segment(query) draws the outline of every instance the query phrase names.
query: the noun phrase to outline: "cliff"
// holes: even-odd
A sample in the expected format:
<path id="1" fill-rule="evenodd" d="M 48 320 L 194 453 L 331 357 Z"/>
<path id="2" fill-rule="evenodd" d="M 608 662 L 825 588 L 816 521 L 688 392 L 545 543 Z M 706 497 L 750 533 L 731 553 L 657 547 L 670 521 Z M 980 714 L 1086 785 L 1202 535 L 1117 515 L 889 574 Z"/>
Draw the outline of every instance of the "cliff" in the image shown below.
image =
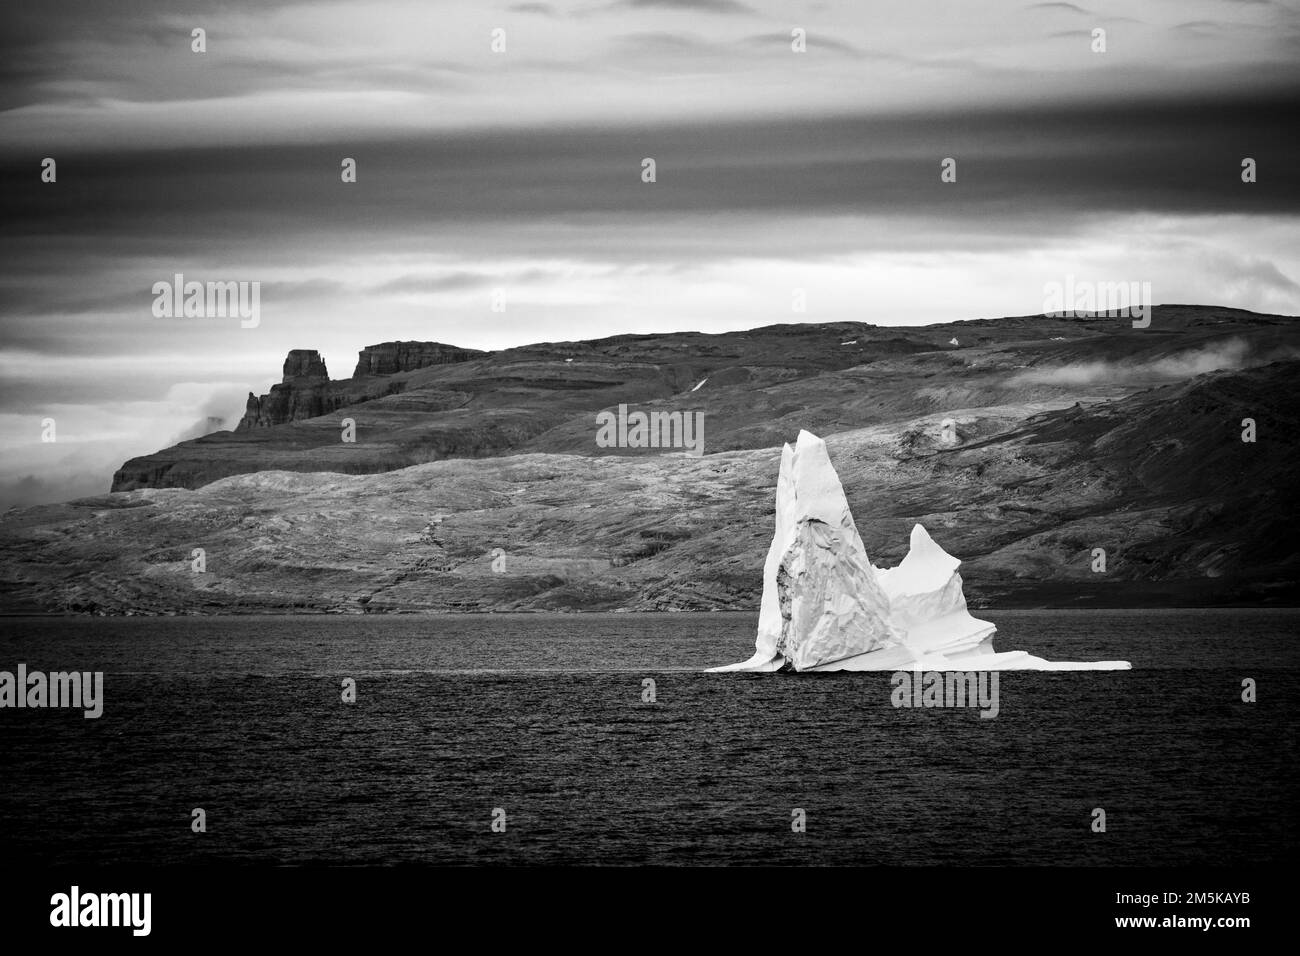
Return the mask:
<path id="1" fill-rule="evenodd" d="M 433 365 L 466 361 L 482 352 L 429 342 L 390 342 L 366 347 L 361 352 L 352 380 L 330 381 L 324 358 L 316 350 L 292 349 L 284 361 L 282 382 L 272 386 L 268 394 L 261 396 L 249 393 L 245 414 L 236 427 L 237 432 L 270 427 L 319 417 L 348 406 L 403 390 L 404 383 L 399 381 L 383 383 L 354 381 L 361 378 L 388 377 Z M 113 489 L 119 490 L 151 483 L 140 478 L 142 471 L 155 471 L 156 456 L 145 456 L 127 464 L 119 471 L 121 482 L 115 477 Z"/>
<path id="2" fill-rule="evenodd" d="M 289 383 L 298 379 L 323 379 L 328 380 L 328 374 L 324 360 L 316 350 L 295 349 L 290 351 L 285 361 L 283 369 L 283 383 Z"/>
<path id="3" fill-rule="evenodd" d="M 381 375 L 391 375 L 401 372 L 408 372 L 432 366 L 466 361 L 485 354 L 477 350 L 466 349 L 434 342 L 390 342 L 367 346 L 359 352 L 358 360 L 352 378 Z"/>

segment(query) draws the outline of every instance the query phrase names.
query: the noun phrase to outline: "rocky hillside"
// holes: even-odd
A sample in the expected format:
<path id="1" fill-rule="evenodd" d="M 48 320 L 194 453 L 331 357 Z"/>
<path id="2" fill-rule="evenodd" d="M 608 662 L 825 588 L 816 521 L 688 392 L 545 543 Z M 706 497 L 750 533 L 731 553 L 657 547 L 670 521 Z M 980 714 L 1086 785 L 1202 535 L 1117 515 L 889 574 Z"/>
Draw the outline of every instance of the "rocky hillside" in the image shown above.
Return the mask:
<path id="1" fill-rule="evenodd" d="M 641 339 L 572 345 L 605 357 L 580 374 L 612 390 L 615 370 L 647 390 L 678 388 L 649 403 L 701 402 L 707 410 L 709 453 L 698 459 L 676 451 L 596 455 L 589 434 L 569 420 L 550 426 L 547 452 L 529 449 L 539 436 L 515 437 L 522 453 L 432 461 L 367 475 L 278 470 L 230 476 L 195 489 L 149 488 L 7 513 L 0 523 L 0 610 L 117 613 L 331 612 L 756 608 L 772 523 L 779 440 L 792 440 L 800 426 L 824 432 L 870 556 L 884 566 L 902 559 L 911 523 L 921 520 L 945 548 L 960 558 L 973 606 L 1295 604 L 1300 597 L 1300 513 L 1293 496 L 1300 460 L 1296 357 L 1291 320 L 1189 308 L 1180 326 L 1131 332 L 1080 322 L 1073 335 L 1036 335 L 1030 319 L 1012 335 L 1000 322 L 966 324 L 922 351 L 918 329 L 839 367 L 791 375 L 802 363 L 829 362 L 845 331 L 815 327 L 747 332 L 753 342 L 791 335 L 780 361 L 749 367 L 747 381 L 708 387 L 743 375 L 733 363 L 695 392 L 682 393 L 706 359 L 619 364 L 608 356 L 621 347 L 645 354 L 668 345 Z M 510 363 L 494 356 L 432 369 L 441 376 L 473 366 L 498 372 L 498 389 L 537 387 L 578 380 L 518 349 Z M 403 392 L 357 404 L 357 418 L 402 434 Z M 463 379 L 480 417 L 492 394 Z M 322 427 L 311 421 L 249 431 L 252 435 Z M 1254 420 L 1256 442 L 1241 440 L 1246 418 Z M 192 570 L 195 548 L 204 549 L 206 570 Z M 746 349 L 742 335 L 726 348 Z"/>
<path id="2" fill-rule="evenodd" d="M 222 477 L 267 470 L 372 474 L 449 458 L 481 458 L 528 452 L 576 454 L 642 454 L 636 449 L 603 449 L 596 445 L 596 413 L 626 403 L 631 409 L 705 413 L 705 452 L 771 448 L 804 428 L 825 435 L 947 411 L 1013 404 L 1050 407 L 1112 399 L 1201 370 L 1258 363 L 1300 349 L 1295 323 L 1286 318 L 1218 308 L 1157 306 L 1149 329 L 1134 329 L 1128 318 L 1051 318 L 1040 315 L 919 327 L 878 327 L 867 324 L 782 325 L 719 335 L 688 333 L 619 336 L 586 342 L 543 343 L 489 354 L 432 342 L 389 342 L 363 349 L 351 379 L 329 380 L 324 359 L 311 349 L 289 353 L 282 382 L 264 396 L 249 396 L 248 410 L 236 431 L 210 434 L 124 463 L 113 479 L 112 490 L 201 486 Z M 341 441 L 344 418 L 355 421 L 355 442 Z"/>

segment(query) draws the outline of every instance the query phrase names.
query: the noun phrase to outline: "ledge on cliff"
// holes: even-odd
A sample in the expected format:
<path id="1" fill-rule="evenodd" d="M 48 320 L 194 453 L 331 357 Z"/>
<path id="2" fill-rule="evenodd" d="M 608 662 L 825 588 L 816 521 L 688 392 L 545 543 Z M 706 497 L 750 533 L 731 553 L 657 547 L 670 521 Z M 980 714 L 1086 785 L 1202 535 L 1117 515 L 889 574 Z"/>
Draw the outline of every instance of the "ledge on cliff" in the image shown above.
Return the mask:
<path id="1" fill-rule="evenodd" d="M 352 377 L 387 375 L 412 371 L 431 366 L 467 361 L 489 354 L 479 350 L 462 348 L 435 342 L 395 341 L 368 346 L 361 350 Z"/>

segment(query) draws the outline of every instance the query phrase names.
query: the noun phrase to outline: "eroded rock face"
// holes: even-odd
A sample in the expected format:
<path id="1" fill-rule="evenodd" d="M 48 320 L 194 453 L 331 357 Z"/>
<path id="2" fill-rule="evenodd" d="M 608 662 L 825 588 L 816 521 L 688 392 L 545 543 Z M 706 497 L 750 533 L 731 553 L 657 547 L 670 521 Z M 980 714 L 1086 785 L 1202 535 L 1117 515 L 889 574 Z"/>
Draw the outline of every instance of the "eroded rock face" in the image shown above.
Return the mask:
<path id="1" fill-rule="evenodd" d="M 313 349 L 294 349 L 289 352 L 284 362 L 282 382 L 272 386 L 268 394 L 261 396 L 249 392 L 245 414 L 236 427 L 235 431 L 246 431 L 316 417 L 340 407 L 343 403 L 333 399 L 331 386 L 325 361 L 318 351 Z"/>
<path id="2" fill-rule="evenodd" d="M 296 378 L 286 382 L 272 385 L 269 394 L 260 397 L 250 392 L 244 416 L 236 427 L 237 431 L 266 427 L 313 418 L 326 414 L 348 404 L 348 396 L 336 393 L 328 379 Z"/>
<path id="3" fill-rule="evenodd" d="M 397 381 L 387 390 L 372 379 L 412 371 L 433 365 L 465 361 L 485 353 L 432 342 L 382 342 L 359 352 L 359 361 L 352 380 L 330 381 L 324 358 L 315 349 L 294 349 L 289 352 L 284 363 L 282 382 L 272 386 L 266 395 L 258 396 L 250 392 L 245 413 L 235 430 L 241 432 L 316 418 L 348 406 L 401 390 L 404 383 Z M 363 377 L 367 382 L 354 382 Z"/>
<path id="4" fill-rule="evenodd" d="M 282 382 L 287 383 L 300 378 L 328 379 L 328 374 L 324 360 L 318 351 L 313 349 L 294 349 L 289 352 L 283 367 L 283 377 Z"/>
<path id="5" fill-rule="evenodd" d="M 466 361 L 484 355 L 478 350 L 461 348 L 436 342 L 407 341 L 382 343 L 366 347 L 360 351 L 353 378 L 366 376 L 389 375 L 432 366 Z"/>

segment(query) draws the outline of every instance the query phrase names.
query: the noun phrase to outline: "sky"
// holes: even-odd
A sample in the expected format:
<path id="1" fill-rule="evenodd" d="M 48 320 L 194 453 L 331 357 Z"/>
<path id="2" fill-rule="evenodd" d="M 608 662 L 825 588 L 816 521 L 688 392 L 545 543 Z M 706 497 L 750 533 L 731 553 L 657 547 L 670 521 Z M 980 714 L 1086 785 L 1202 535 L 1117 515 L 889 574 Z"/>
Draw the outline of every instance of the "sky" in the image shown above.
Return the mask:
<path id="1" fill-rule="evenodd" d="M 859 321 L 895 325 L 1041 313 L 1048 281 L 1149 281 L 1154 302 L 1222 305 L 1290 315 L 1300 313 L 1300 154 L 1290 117 L 1300 112 L 1300 0 L 1145 0 L 1141 3 L 785 2 L 762 0 L 593 0 L 589 2 L 48 2 L 5 5 L 0 23 L 0 508 L 104 492 L 122 461 L 238 419 L 249 391 L 266 392 L 290 348 L 318 348 L 335 378 L 348 376 L 362 346 L 404 338 L 487 349 L 655 330 L 729 331 L 783 322 Z M 260 282 L 260 321 L 247 329 L 234 317 L 156 317 L 152 286 L 179 273 L 188 280 Z M 1257 182 L 1241 182 L 1242 158 L 1257 160 Z M 943 159 L 956 160 L 956 182 L 940 181 Z M 356 182 L 342 182 L 342 159 L 356 160 Z M 56 420 L 57 441 L 41 442 L 44 419 Z M 44 159 L 55 159 L 56 181 L 42 182 Z M 655 160 L 655 182 L 642 181 L 644 159 Z"/>

